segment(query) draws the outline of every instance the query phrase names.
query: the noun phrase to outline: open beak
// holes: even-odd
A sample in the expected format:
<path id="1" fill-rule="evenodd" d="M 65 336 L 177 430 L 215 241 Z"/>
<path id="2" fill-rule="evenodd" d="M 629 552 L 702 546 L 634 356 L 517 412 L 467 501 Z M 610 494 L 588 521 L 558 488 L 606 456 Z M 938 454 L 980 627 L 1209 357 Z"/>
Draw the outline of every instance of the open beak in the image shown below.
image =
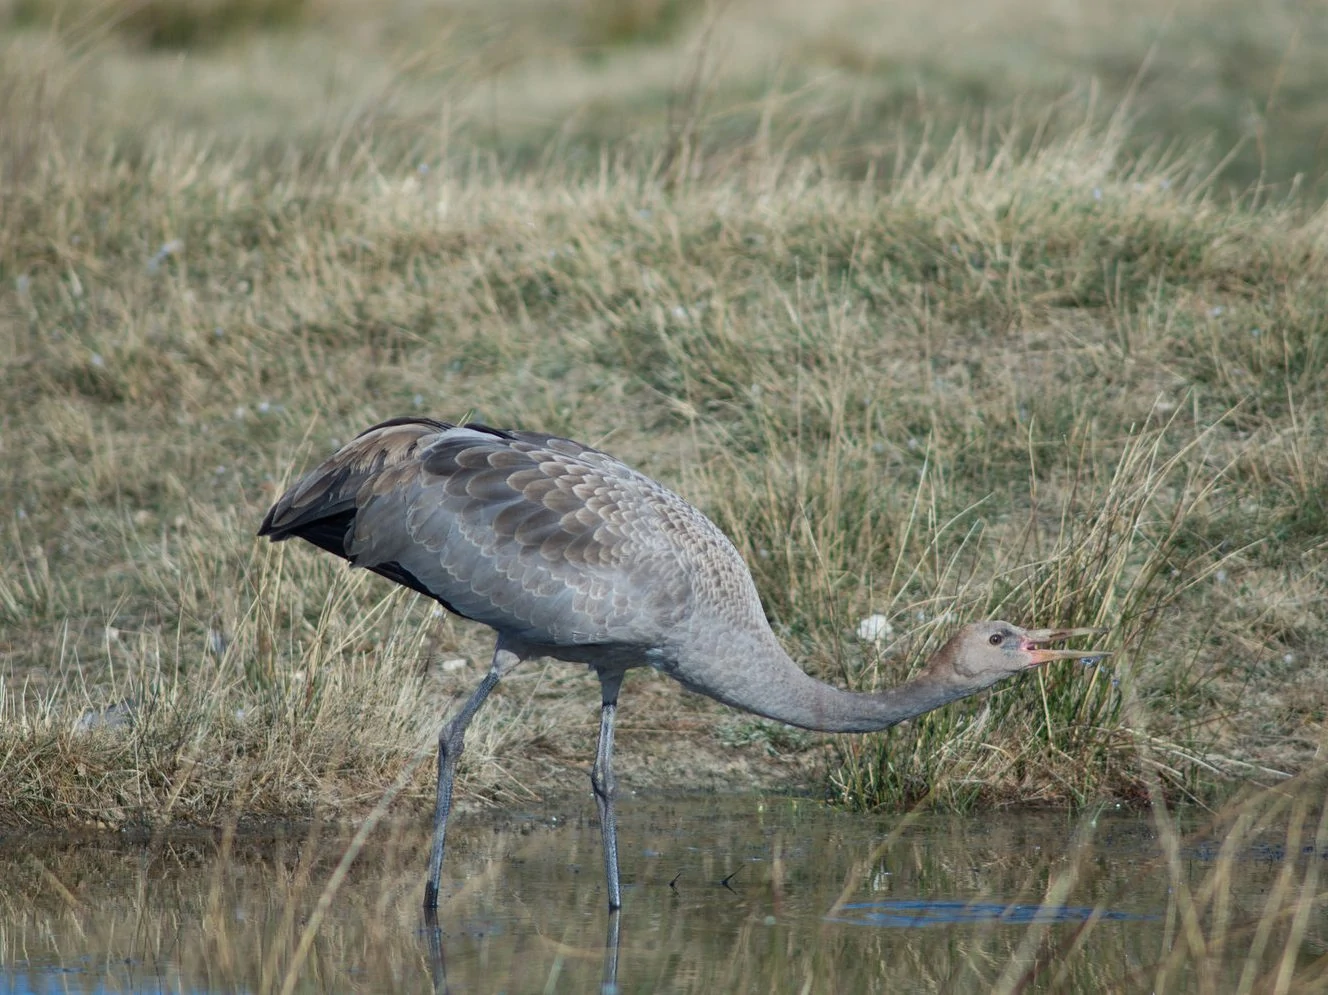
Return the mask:
<path id="1" fill-rule="evenodd" d="M 1023 649 L 1031 660 L 1030 666 L 1035 666 L 1059 660 L 1074 659 L 1097 658 L 1111 655 L 1109 651 L 1099 649 L 1077 650 L 1058 650 L 1041 648 L 1044 644 L 1060 642 L 1080 636 L 1101 635 L 1109 630 L 1098 628 L 1072 628 L 1070 629 L 1055 629 L 1031 630 L 1027 632 Z"/>

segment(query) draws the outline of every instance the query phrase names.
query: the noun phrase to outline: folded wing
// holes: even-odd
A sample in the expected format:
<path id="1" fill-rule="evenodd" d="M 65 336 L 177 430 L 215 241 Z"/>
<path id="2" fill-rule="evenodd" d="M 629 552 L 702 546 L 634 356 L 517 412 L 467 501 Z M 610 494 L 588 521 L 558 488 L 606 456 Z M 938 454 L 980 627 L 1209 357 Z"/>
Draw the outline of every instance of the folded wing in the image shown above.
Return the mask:
<path id="1" fill-rule="evenodd" d="M 718 532 L 698 512 L 669 491 L 605 453 L 559 437 L 418 419 L 397 419 L 369 429 L 291 487 L 268 512 L 259 533 L 277 541 L 296 536 L 435 599 L 455 613 L 544 645 L 659 644 L 690 609 L 687 539 L 699 526 Z"/>

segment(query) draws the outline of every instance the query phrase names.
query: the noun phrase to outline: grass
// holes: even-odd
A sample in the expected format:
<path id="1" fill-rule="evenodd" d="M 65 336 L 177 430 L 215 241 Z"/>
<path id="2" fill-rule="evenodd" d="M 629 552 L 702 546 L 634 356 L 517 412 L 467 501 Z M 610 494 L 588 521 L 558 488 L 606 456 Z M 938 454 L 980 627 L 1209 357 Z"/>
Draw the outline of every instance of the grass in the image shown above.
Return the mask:
<path id="1" fill-rule="evenodd" d="M 1271 783 L 1315 769 L 1325 719 L 1324 522 L 1325 219 L 1292 132 L 1264 134 L 1261 185 L 1244 187 L 1239 156 L 1220 171 L 1203 123 L 1165 143 L 1150 128 L 1183 112 L 1168 96 L 1181 71 L 1140 45 L 1130 100 L 1109 117 L 1075 96 L 1036 114 L 1001 99 L 924 100 L 905 112 L 877 78 L 885 53 L 814 84 L 756 69 L 786 11 L 738 43 L 724 32 L 750 15 L 646 4 L 620 25 L 548 27 L 546 12 L 509 7 L 508 52 L 481 10 L 414 26 L 420 49 L 396 7 L 357 14 L 313 3 L 280 32 L 247 33 L 175 60 L 142 50 L 93 17 L 52 35 L 25 28 L 4 37 L 0 158 L 0 502 L 9 512 L 0 535 L 2 825 L 195 825 L 364 813 L 393 782 L 422 810 L 433 791 L 428 759 L 441 718 L 486 666 L 490 637 L 307 549 L 254 541 L 263 510 L 294 474 L 373 421 L 414 411 L 566 433 L 606 447 L 678 489 L 716 519 L 745 553 L 779 634 L 812 673 L 863 690 L 900 682 L 961 617 L 1109 627 L 1115 657 L 1091 670 L 1069 663 L 876 737 L 790 737 L 643 674 L 630 679 L 621 710 L 624 783 L 809 784 L 851 808 L 1213 800 L 1249 781 Z M 598 701 L 588 675 L 552 665 L 513 677 L 477 720 L 464 762 L 462 796 L 497 803 L 583 789 Z M 1315 71 L 1289 43 L 1318 29 L 1271 18 L 1248 51 L 1286 47 L 1275 107 Z M 1180 15 L 1168 34 L 1182 52 L 1204 36 Z M 297 69 L 334 53 L 320 90 Z M 869 614 L 891 625 L 879 641 L 855 635 Z M 1067 80 L 1028 81 L 1031 97 Z M 561 44 L 594 49 L 560 62 Z M 352 26 L 373 40 L 347 50 Z"/>
<path id="2" fill-rule="evenodd" d="M 91 0 L 11 0 L 8 10 L 0 9 L 16 28 L 72 26 L 78 31 L 114 32 L 133 44 L 151 49 L 190 50 L 212 46 L 230 39 L 277 28 L 294 26 L 307 19 L 309 4 L 304 0 L 136 0 L 126 5 L 112 5 Z"/>

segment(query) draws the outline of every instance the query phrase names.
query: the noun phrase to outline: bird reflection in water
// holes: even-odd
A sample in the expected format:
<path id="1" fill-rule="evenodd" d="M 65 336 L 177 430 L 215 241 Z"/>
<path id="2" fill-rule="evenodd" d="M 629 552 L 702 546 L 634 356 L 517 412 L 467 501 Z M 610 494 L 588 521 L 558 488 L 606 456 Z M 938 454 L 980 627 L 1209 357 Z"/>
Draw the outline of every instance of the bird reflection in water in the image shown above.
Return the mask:
<path id="1" fill-rule="evenodd" d="M 436 908 L 425 908 L 423 932 L 427 943 L 430 972 L 435 995 L 443 995 L 450 991 L 447 983 L 442 931 Z M 615 909 L 609 912 L 607 930 L 603 953 L 603 965 L 600 995 L 618 995 L 617 979 L 621 934 L 621 912 Z"/>

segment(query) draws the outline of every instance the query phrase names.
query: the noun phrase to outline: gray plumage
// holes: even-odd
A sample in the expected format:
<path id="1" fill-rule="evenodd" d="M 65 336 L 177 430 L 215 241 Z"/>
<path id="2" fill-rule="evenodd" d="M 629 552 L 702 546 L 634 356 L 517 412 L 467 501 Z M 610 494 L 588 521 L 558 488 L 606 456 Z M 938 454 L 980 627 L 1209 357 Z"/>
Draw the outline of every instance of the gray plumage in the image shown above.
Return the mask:
<path id="1" fill-rule="evenodd" d="M 451 611 L 494 628 L 499 637 L 489 675 L 440 736 L 439 791 L 426 907 L 435 907 L 454 767 L 470 720 L 500 676 L 525 659 L 543 655 L 594 667 L 602 683 L 601 740 L 592 777 L 604 837 L 610 908 L 620 906 L 611 762 L 613 717 L 623 673 L 633 666 L 653 666 L 689 687 L 730 705 L 806 728 L 827 731 L 877 730 L 990 686 L 1003 678 L 1049 660 L 1103 653 L 1039 649 L 1038 645 L 1099 630 L 1069 629 L 1027 631 L 998 620 L 965 626 L 909 683 L 879 694 L 852 694 L 809 677 L 782 651 L 765 618 L 757 591 L 738 550 L 710 520 L 676 494 L 606 453 L 557 436 L 401 417 L 365 431 L 292 486 L 268 512 L 258 533 L 277 541 L 296 536 L 434 599 Z"/>

